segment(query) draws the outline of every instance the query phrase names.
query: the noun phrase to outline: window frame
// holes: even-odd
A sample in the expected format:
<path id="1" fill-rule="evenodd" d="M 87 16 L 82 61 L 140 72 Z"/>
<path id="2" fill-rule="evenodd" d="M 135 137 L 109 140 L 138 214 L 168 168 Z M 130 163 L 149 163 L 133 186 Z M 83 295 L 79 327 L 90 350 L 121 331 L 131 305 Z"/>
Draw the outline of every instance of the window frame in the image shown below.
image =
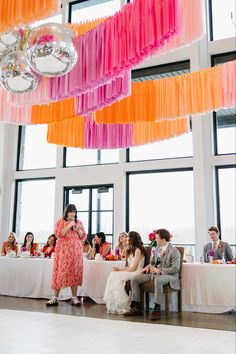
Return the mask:
<path id="1" fill-rule="evenodd" d="M 17 210 L 17 205 L 18 195 L 19 183 L 26 182 L 34 181 L 47 180 L 55 180 L 56 182 L 56 178 L 52 176 L 53 177 L 37 177 L 16 179 L 15 181 L 14 194 L 13 212 L 12 228 L 13 232 L 16 232 L 16 228 Z"/>
<path id="2" fill-rule="evenodd" d="M 110 210 L 100 210 L 100 212 L 103 211 L 112 212 L 112 234 L 106 234 L 107 236 L 111 236 L 112 238 L 112 247 L 114 243 L 114 184 L 108 183 L 104 183 L 106 184 L 88 185 L 64 186 L 63 191 L 63 206 L 62 215 L 63 213 L 65 208 L 69 203 L 69 193 L 72 189 L 76 188 L 83 189 L 88 189 L 89 191 L 89 205 L 87 213 L 88 213 L 88 230 L 86 230 L 89 242 L 93 241 L 92 240 L 92 218 L 94 211 L 93 213 L 92 206 L 92 194 L 95 189 L 103 187 L 110 188 L 112 188 L 113 198 L 113 202 L 112 209 Z M 99 230 L 96 232 L 102 231 L 104 230 Z"/>
<path id="3" fill-rule="evenodd" d="M 229 164 L 225 165 L 215 166 L 215 177 L 216 175 L 215 182 L 215 186 L 216 204 L 216 215 L 218 228 L 220 232 L 219 238 L 221 241 L 221 214 L 220 197 L 220 193 L 219 174 L 219 170 L 224 170 L 232 168 L 235 168 L 236 170 L 236 164 L 228 165 Z M 236 246 L 236 243 L 232 244 L 229 245 Z"/>
<path id="4" fill-rule="evenodd" d="M 130 202 L 129 204 L 130 198 L 130 187 L 129 189 L 130 183 L 130 178 L 129 178 L 131 175 L 144 174 L 162 173 L 179 172 L 191 171 L 193 174 L 193 179 L 194 177 L 194 168 L 192 167 L 185 167 L 181 168 L 175 168 L 157 169 L 149 170 L 131 171 L 126 173 L 126 200 L 125 204 L 126 208 L 126 221 L 125 219 L 126 230 L 129 230 L 130 224 Z M 194 249 L 196 245 L 196 238 L 194 244 L 190 244 L 186 243 L 184 244 L 176 243 L 172 243 L 178 245 L 192 246 Z M 195 210 L 194 212 L 194 217 L 195 215 Z M 194 223 L 194 228 L 195 226 L 195 221 Z"/>
<path id="5" fill-rule="evenodd" d="M 211 55 L 211 67 L 213 67 L 217 65 L 225 63 L 232 60 L 236 60 L 236 51 L 231 51 L 233 52 L 226 52 L 224 53 Z M 217 112 L 215 111 L 213 111 L 213 151 L 215 156 L 223 156 L 235 154 L 233 152 L 223 153 L 219 153 L 218 150 L 218 146 L 217 127 Z M 212 0 L 208 0 L 210 1 Z"/>

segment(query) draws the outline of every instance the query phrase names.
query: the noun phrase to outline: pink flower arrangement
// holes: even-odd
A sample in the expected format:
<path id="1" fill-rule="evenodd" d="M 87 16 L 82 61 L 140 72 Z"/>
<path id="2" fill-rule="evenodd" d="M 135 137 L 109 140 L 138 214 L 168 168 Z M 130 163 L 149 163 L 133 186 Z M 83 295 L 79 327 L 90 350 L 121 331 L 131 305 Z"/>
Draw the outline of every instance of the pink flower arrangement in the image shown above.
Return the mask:
<path id="1" fill-rule="evenodd" d="M 157 246 L 156 241 L 156 234 L 154 230 L 153 232 L 151 232 L 148 236 L 150 243 L 149 245 L 152 247 L 156 247 Z"/>
<path id="2" fill-rule="evenodd" d="M 212 257 L 214 256 L 215 252 L 213 249 L 211 249 L 208 251 L 208 255 Z"/>

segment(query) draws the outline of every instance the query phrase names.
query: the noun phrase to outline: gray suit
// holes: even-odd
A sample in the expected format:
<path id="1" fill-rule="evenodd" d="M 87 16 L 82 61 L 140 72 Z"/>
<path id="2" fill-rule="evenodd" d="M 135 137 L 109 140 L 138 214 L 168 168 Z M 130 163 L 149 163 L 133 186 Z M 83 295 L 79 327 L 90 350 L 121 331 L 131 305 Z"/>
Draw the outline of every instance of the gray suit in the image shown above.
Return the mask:
<path id="1" fill-rule="evenodd" d="M 214 254 L 213 259 L 215 260 L 224 258 L 223 257 L 224 254 L 225 262 L 230 261 L 233 259 L 233 255 L 232 250 L 227 242 L 219 241 L 219 247 L 215 249 L 213 247 L 212 242 L 209 243 L 204 246 L 203 254 L 204 256 L 204 260 L 205 262 L 209 262 L 209 255 L 208 253 L 210 249 L 214 249 Z"/>
<path id="2" fill-rule="evenodd" d="M 131 279 L 132 301 L 141 302 L 140 291 L 140 285 L 150 281 L 153 279 L 154 283 L 155 290 L 154 297 L 154 303 L 161 304 L 163 293 L 163 285 L 170 284 L 171 288 L 176 289 L 180 288 L 179 278 L 180 260 L 180 254 L 178 250 L 170 244 L 168 244 L 165 255 L 161 256 L 161 249 L 158 245 L 154 251 L 154 255 L 151 260 L 150 265 L 154 265 L 162 271 L 162 275 L 156 274 L 143 274 L 135 276 Z"/>

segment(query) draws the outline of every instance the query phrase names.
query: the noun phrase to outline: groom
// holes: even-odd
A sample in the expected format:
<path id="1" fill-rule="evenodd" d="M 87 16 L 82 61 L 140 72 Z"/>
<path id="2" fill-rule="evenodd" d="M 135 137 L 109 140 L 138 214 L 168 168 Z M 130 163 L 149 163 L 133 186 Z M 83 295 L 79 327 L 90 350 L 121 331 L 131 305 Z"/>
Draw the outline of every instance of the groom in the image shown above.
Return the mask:
<path id="1" fill-rule="evenodd" d="M 150 263 L 142 270 L 142 274 L 136 276 L 131 279 L 131 289 L 132 293 L 131 300 L 131 305 L 128 311 L 123 314 L 126 316 L 133 316 L 142 314 L 140 291 L 140 285 L 148 282 L 152 280 L 154 281 L 154 289 L 155 287 L 154 298 L 155 306 L 150 318 L 152 320 L 156 320 L 160 319 L 160 309 L 163 292 L 163 286 L 169 283 L 172 289 L 180 289 L 179 277 L 180 263 L 180 254 L 178 250 L 169 243 L 171 236 L 168 230 L 164 229 L 159 229 L 154 232 L 156 232 L 156 237 L 157 245 Z"/>

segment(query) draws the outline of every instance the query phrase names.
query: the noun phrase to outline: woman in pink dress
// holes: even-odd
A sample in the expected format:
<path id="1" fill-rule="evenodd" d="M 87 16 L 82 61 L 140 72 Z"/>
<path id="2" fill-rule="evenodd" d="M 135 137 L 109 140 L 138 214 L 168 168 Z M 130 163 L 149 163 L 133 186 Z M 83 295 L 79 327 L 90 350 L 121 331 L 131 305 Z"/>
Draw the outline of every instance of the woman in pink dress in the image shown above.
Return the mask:
<path id="1" fill-rule="evenodd" d="M 52 281 L 52 288 L 54 291 L 54 295 L 52 299 L 47 302 L 46 306 L 57 306 L 59 293 L 62 288 L 70 287 L 72 294 L 71 304 L 75 306 L 79 306 L 80 302 L 77 297 L 77 290 L 78 286 L 82 285 L 83 275 L 83 256 L 82 241 L 85 240 L 87 236 L 81 221 L 77 220 L 77 210 L 74 204 L 69 204 L 64 211 L 64 216 L 56 222 L 55 229 L 55 234 L 58 240 L 57 241 L 55 249 L 54 263 Z"/>

